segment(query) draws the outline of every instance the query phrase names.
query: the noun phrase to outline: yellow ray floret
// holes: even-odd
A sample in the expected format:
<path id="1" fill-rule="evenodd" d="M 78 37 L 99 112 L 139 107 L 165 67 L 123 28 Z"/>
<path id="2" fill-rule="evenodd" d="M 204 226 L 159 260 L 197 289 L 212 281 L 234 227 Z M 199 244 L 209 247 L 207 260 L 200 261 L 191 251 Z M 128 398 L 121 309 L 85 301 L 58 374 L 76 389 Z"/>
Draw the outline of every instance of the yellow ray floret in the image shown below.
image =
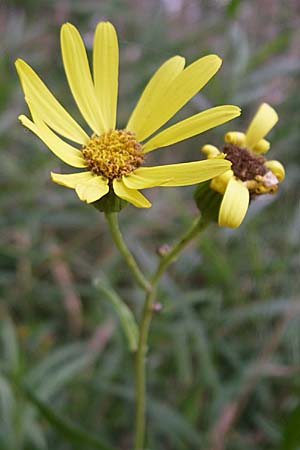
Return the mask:
<path id="1" fill-rule="evenodd" d="M 246 214 L 248 208 L 249 202 L 249 192 L 245 185 L 239 180 L 233 177 L 231 177 L 227 185 L 221 204 L 219 214 L 219 225 L 234 228 L 239 227 Z"/>
<path id="2" fill-rule="evenodd" d="M 248 148 L 253 148 L 259 141 L 265 137 L 278 121 L 278 116 L 276 112 L 269 104 L 263 103 L 259 108 L 256 113 L 249 126 L 246 132 L 246 144 Z"/>
<path id="3" fill-rule="evenodd" d="M 213 76 L 221 66 L 221 59 L 215 55 L 208 55 L 208 56 L 201 58 L 186 68 L 174 78 L 160 98 L 160 100 L 150 112 L 148 120 L 142 127 L 140 140 L 143 140 L 148 137 L 162 126 L 192 98 Z M 126 128 L 130 129 L 133 124 L 129 122 Z M 136 127 L 139 128 L 138 118 Z"/>
<path id="4" fill-rule="evenodd" d="M 15 64 L 24 92 L 26 101 L 30 103 L 41 119 L 57 132 L 63 136 L 79 144 L 83 145 L 89 140 L 88 136 L 84 131 L 56 99 L 29 65 L 22 60 L 18 59 Z"/>
<path id="5" fill-rule="evenodd" d="M 29 129 L 39 137 L 57 157 L 67 164 L 73 167 L 82 168 L 88 166 L 82 155 L 81 151 L 78 150 L 58 137 L 55 133 L 53 133 L 47 125 L 40 119 L 37 120 L 37 122 L 33 122 L 23 115 L 22 114 L 19 118 L 22 124 Z"/>
<path id="6" fill-rule="evenodd" d="M 176 77 L 183 71 L 185 63 L 185 59 L 179 56 L 175 56 L 166 61 L 154 74 L 148 83 L 131 115 L 126 127 L 128 129 L 135 132 L 136 136 L 139 141 L 143 141 L 159 127 L 159 121 L 162 121 L 159 117 L 159 110 L 162 104 L 162 100 L 166 94 L 166 92 L 173 82 Z"/>
<path id="7" fill-rule="evenodd" d="M 95 87 L 93 83 L 85 48 L 80 35 L 77 29 L 72 25 L 66 22 L 61 29 L 61 44 L 62 56 L 66 75 L 71 91 L 80 111 L 87 122 L 95 133 L 100 134 L 108 129 L 103 117 L 100 107 L 100 103 L 96 95 Z"/>
<path id="8" fill-rule="evenodd" d="M 156 186 L 161 186 L 170 187 L 191 185 L 208 180 L 217 175 L 217 172 L 222 173 L 231 166 L 230 162 L 223 159 L 215 159 L 217 160 L 198 161 L 194 162 L 152 167 L 142 167 L 136 170 L 128 177 L 124 177 L 124 184 L 130 188 L 135 189 L 141 189 Z"/>
<path id="9" fill-rule="evenodd" d="M 93 71 L 96 95 L 97 96 L 107 129 L 114 129 L 116 125 L 117 102 L 118 90 L 118 77 L 119 55 L 117 34 L 113 26 L 108 22 L 102 22 L 97 25 L 94 39 L 93 56 Z"/>
<path id="10" fill-rule="evenodd" d="M 240 109 L 235 106 L 229 105 L 225 105 L 212 108 L 190 117 L 170 127 L 158 134 L 147 142 L 143 147 L 145 153 L 163 147 L 173 144 L 201 133 L 214 127 L 220 125 L 229 120 L 240 115 Z"/>
<path id="11" fill-rule="evenodd" d="M 131 203 L 135 206 L 141 208 L 148 208 L 152 205 L 151 204 L 138 190 L 128 188 L 125 184 L 123 180 L 117 181 L 119 180 L 114 180 L 113 183 L 114 193 L 115 191 L 116 195 L 125 200 Z"/>

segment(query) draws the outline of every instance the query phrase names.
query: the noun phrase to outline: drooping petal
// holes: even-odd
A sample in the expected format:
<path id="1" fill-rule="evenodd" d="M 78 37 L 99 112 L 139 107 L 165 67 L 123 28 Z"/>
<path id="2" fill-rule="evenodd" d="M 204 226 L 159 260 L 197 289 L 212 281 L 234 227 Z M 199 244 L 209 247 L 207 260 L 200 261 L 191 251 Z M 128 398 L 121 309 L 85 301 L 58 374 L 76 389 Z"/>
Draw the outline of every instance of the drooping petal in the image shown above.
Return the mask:
<path id="1" fill-rule="evenodd" d="M 185 59 L 179 56 L 175 56 L 166 61 L 154 74 L 146 86 L 141 96 L 130 117 L 126 128 L 131 131 L 135 132 L 137 138 L 140 142 L 145 139 L 161 125 L 158 125 L 157 111 L 161 108 L 163 100 L 167 90 L 173 81 L 183 70 L 185 63 Z"/>
<path id="2" fill-rule="evenodd" d="M 95 88 L 92 79 L 85 47 L 78 31 L 71 23 L 65 23 L 61 29 L 61 47 L 64 66 L 66 74 L 71 91 L 81 113 L 93 131 L 99 135 L 103 132 L 107 130 L 96 94 Z"/>
<path id="3" fill-rule="evenodd" d="M 108 22 L 100 22 L 96 29 L 94 41 L 93 56 L 93 66 L 94 80 L 96 93 L 105 122 L 108 129 L 115 129 L 116 123 L 117 100 L 118 92 L 118 76 L 119 54 L 117 34 L 112 24 Z"/>
<path id="4" fill-rule="evenodd" d="M 77 184 L 75 187 L 76 192 L 81 201 L 85 201 L 88 203 L 92 203 L 98 200 L 108 193 L 109 189 L 108 180 L 100 176 L 95 176 L 87 180 Z"/>
<path id="5" fill-rule="evenodd" d="M 137 131 L 138 140 L 142 141 L 148 137 L 162 126 L 192 98 L 212 77 L 221 66 L 221 59 L 215 55 L 208 55 L 194 62 L 178 74 L 172 81 L 164 91 L 160 88 L 160 100 L 155 102 L 148 116 L 141 129 Z M 126 127 L 131 131 L 136 131 L 135 128 L 131 129 L 131 123 Z M 141 108 L 139 112 L 139 117 L 143 116 L 143 111 Z"/>
<path id="6" fill-rule="evenodd" d="M 240 115 L 241 111 L 239 107 L 230 105 L 225 105 L 208 109 L 208 110 L 201 112 L 173 125 L 155 136 L 146 143 L 143 147 L 144 152 L 146 153 L 153 150 L 170 145 L 189 138 L 226 122 Z"/>
<path id="7" fill-rule="evenodd" d="M 51 172 L 51 177 L 52 181 L 62 186 L 74 189 L 79 184 L 90 179 L 94 176 L 91 172 L 87 171 L 78 173 L 70 174 L 63 174 Z"/>
<path id="8" fill-rule="evenodd" d="M 235 228 L 239 227 L 243 220 L 247 211 L 249 203 L 249 192 L 248 190 L 241 181 L 235 178 L 231 178 L 228 184 L 220 206 L 219 217 L 218 221 L 220 226 Z"/>
<path id="9" fill-rule="evenodd" d="M 34 116 L 35 123 L 22 114 L 19 118 L 22 124 L 29 129 L 40 138 L 53 153 L 64 162 L 68 164 L 73 167 L 80 168 L 86 167 L 87 164 L 83 157 L 81 152 L 69 144 L 65 142 L 54 133 L 50 129 L 41 119 L 37 120 Z"/>
<path id="10" fill-rule="evenodd" d="M 141 208 L 147 208 L 151 207 L 151 203 L 138 191 L 137 190 L 128 188 L 122 180 L 119 181 L 115 179 L 113 182 L 113 188 L 116 195 L 121 198 L 131 203 L 135 206 Z"/>
<path id="11" fill-rule="evenodd" d="M 278 116 L 276 112 L 269 104 L 263 103 L 258 109 L 248 128 L 246 132 L 246 143 L 247 147 L 252 148 L 257 144 L 260 139 L 264 138 L 267 134 L 274 126 L 278 120 Z"/>
<path id="12" fill-rule="evenodd" d="M 44 121 L 54 130 L 63 136 L 73 141 L 83 145 L 87 142 L 89 138 L 85 132 L 62 106 L 56 99 L 46 86 L 30 66 L 25 62 L 20 59 L 18 59 L 15 64 L 22 86 L 25 95 L 25 99 L 28 99 L 33 106 L 35 110 Z"/>
<path id="13" fill-rule="evenodd" d="M 124 184 L 131 189 L 140 189 L 157 186 L 186 186 L 205 181 L 220 174 L 231 168 L 231 163 L 224 159 L 210 159 L 208 160 L 200 161 L 178 164 L 166 165 L 151 167 L 142 167 L 137 169 L 128 176 L 123 178 Z"/>

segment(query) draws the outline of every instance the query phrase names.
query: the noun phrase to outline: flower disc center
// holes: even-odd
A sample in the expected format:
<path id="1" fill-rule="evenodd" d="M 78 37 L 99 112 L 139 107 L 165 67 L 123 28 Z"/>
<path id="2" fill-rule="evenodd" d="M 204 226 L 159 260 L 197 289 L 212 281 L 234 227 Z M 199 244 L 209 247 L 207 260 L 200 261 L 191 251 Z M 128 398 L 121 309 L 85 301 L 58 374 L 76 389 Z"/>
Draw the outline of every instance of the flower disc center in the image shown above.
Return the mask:
<path id="1" fill-rule="evenodd" d="M 231 144 L 226 144 L 222 150 L 226 155 L 226 159 L 232 162 L 232 169 L 236 177 L 243 181 L 251 180 L 255 179 L 257 175 L 263 176 L 267 173 L 267 169 L 265 166 L 266 159 L 262 155 L 255 154 L 249 151 L 245 148 L 241 148 L 235 145 Z"/>
<path id="2" fill-rule="evenodd" d="M 120 180 L 124 175 L 128 175 L 142 164 L 144 160 L 144 155 L 141 144 L 136 139 L 134 133 L 126 130 L 111 130 L 99 136 L 95 135 L 92 136 L 86 146 L 82 148 L 83 155 L 91 172 L 97 175 L 101 175 L 110 180 L 116 179 Z"/>
<path id="3" fill-rule="evenodd" d="M 232 162 L 232 166 L 231 168 L 235 176 L 245 183 L 250 193 L 250 197 L 253 198 L 257 195 L 276 192 L 279 182 L 275 175 L 270 171 L 266 165 L 267 160 L 263 156 L 254 153 L 245 148 L 241 148 L 233 144 L 226 144 L 222 150 L 226 155 L 226 159 Z"/>

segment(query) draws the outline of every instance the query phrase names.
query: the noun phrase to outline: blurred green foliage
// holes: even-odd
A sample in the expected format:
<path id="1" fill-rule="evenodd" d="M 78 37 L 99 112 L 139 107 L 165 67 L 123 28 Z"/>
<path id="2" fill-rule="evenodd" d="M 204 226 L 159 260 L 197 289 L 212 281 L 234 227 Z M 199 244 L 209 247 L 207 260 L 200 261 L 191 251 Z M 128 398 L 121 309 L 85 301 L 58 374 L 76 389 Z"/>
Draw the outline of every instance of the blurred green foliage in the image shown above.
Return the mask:
<path id="1" fill-rule="evenodd" d="M 63 22 L 70 21 L 80 28 L 88 47 L 92 47 L 92 34 L 98 20 L 111 20 L 118 29 L 121 53 L 119 125 L 123 125 L 148 78 L 161 63 L 174 54 L 183 54 L 190 61 L 209 52 L 220 53 L 224 61 L 221 71 L 177 116 L 181 117 L 213 105 L 228 103 L 241 105 L 244 113 L 239 120 L 168 149 L 157 150 L 148 161 L 164 163 L 199 159 L 201 144 L 221 145 L 224 130 L 243 129 L 261 101 L 267 101 L 277 109 L 281 120 L 270 136 L 273 158 L 281 160 L 287 168 L 287 177 L 277 196 L 260 199 L 252 204 L 246 220 L 238 230 L 211 228 L 173 264 L 160 286 L 158 299 L 164 309 L 153 321 L 148 358 L 148 444 L 149 450 L 185 449 L 220 450 L 299 450 L 300 356 L 299 249 L 300 245 L 299 154 L 300 11 L 298 2 L 291 0 L 220 1 L 180 0 L 86 0 L 2 0 L 0 6 L 0 136 L 1 156 L 0 317 L 0 450 L 78 449 L 101 448 L 101 441 L 122 449 L 131 449 L 133 418 L 133 369 L 126 336 L 120 323 L 131 316 L 117 317 L 108 296 L 120 295 L 135 314 L 140 310 L 142 295 L 133 285 L 127 269 L 113 246 L 101 213 L 78 201 L 74 193 L 49 182 L 49 171 L 64 167 L 41 143 L 18 123 L 17 116 L 26 110 L 13 64 L 16 57 L 22 57 L 34 67 L 61 101 L 79 118 L 67 88 L 59 51 L 59 28 Z M 155 249 L 163 243 L 171 244 L 197 212 L 193 199 L 193 187 L 178 189 L 152 189 L 148 194 L 154 205 L 148 212 L 129 207 L 121 212 L 120 220 L 129 245 L 145 270 L 151 272 L 156 260 Z M 108 280 L 110 293 L 98 287 L 102 280 Z M 76 423 L 85 432 L 74 437 Z"/>

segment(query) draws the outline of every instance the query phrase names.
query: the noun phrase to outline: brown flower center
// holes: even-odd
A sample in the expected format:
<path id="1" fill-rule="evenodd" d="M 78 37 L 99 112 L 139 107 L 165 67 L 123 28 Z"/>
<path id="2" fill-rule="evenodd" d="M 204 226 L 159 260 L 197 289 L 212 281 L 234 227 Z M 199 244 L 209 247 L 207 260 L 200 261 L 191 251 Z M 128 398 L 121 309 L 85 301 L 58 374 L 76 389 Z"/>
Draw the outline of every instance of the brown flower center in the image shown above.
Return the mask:
<path id="1" fill-rule="evenodd" d="M 256 154 L 245 148 L 241 148 L 233 144 L 225 144 L 222 150 L 227 156 L 224 158 L 232 162 L 232 166 L 231 168 L 235 176 L 245 183 L 249 191 L 252 198 L 259 194 L 272 193 L 276 192 L 278 185 L 278 180 L 274 174 L 265 166 L 266 160 L 262 155 Z"/>
<path id="2" fill-rule="evenodd" d="M 87 162 L 88 167 L 90 171 L 97 175 L 101 175 L 110 180 L 117 179 L 121 179 L 123 175 L 128 175 L 142 164 L 144 160 L 144 155 L 141 144 L 136 139 L 134 133 L 126 130 L 111 130 L 100 136 L 93 135 L 87 144 L 82 149 L 83 156 Z"/>
<path id="3" fill-rule="evenodd" d="M 265 164 L 266 160 L 263 156 L 253 153 L 249 151 L 245 148 L 239 148 L 238 146 L 231 144 L 226 144 L 222 150 L 226 155 L 226 159 L 232 162 L 232 169 L 236 177 L 243 181 L 252 180 L 258 175 L 263 176 L 267 173 L 267 169 L 264 164 Z"/>

